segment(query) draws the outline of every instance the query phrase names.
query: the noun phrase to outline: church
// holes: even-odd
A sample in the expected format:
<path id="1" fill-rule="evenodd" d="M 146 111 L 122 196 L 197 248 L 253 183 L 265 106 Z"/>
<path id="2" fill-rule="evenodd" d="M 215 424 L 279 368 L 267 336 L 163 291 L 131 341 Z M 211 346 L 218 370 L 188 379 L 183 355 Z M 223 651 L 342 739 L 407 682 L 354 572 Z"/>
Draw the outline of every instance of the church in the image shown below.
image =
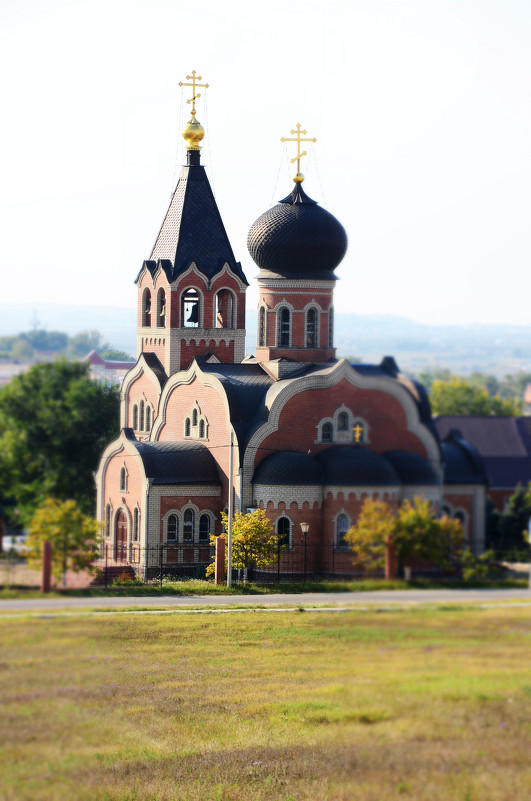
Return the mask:
<path id="1" fill-rule="evenodd" d="M 392 356 L 376 364 L 352 364 L 336 355 L 334 344 L 334 293 L 338 270 L 347 250 L 347 235 L 341 223 L 306 193 L 300 168 L 305 131 L 298 125 L 292 132 L 297 164 L 292 191 L 250 225 L 247 250 L 258 269 L 259 304 L 256 354 L 245 356 L 246 273 L 235 257 L 200 157 L 204 130 L 196 117 L 196 90 L 202 79 L 194 73 L 188 78 L 193 89 L 191 118 L 184 132 L 188 155 L 151 253 L 138 273 L 137 361 L 123 379 L 121 399 L 121 434 L 103 453 L 96 476 L 98 517 L 104 524 L 104 543 L 109 562 L 128 565 L 137 575 L 148 577 L 154 569 L 175 567 L 209 562 L 209 536 L 221 534 L 221 511 L 263 508 L 285 544 L 278 568 L 285 571 L 291 551 L 304 541 L 313 546 L 307 571 L 315 575 L 329 575 L 332 567 L 347 576 L 354 568 L 344 535 L 355 521 L 366 498 L 382 499 L 394 507 L 418 495 L 428 498 L 435 508 L 461 520 L 470 549 L 479 554 L 484 548 L 485 473 L 477 451 L 453 430 L 441 441 L 432 419 L 427 393 L 418 382 L 401 373 Z"/>

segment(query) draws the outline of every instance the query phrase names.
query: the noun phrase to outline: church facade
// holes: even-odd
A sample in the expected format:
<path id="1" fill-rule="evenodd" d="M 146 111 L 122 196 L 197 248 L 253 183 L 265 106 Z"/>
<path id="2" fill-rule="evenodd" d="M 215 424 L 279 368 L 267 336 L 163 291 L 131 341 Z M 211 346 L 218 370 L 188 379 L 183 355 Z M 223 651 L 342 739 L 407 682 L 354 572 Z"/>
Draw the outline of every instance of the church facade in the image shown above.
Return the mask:
<path id="1" fill-rule="evenodd" d="M 138 360 L 123 380 L 121 402 L 121 435 L 104 450 L 96 476 L 98 517 L 105 522 L 104 541 L 110 562 L 130 565 L 139 575 L 150 575 L 149 548 L 158 548 L 167 567 L 205 560 L 211 534 L 221 534 L 220 513 L 229 507 L 229 492 L 236 510 L 263 508 L 286 545 L 286 553 L 304 540 L 300 523 L 308 523 L 307 544 L 330 546 L 312 551 L 311 572 L 327 574 L 332 558 L 336 569 L 348 575 L 353 566 L 344 537 L 367 498 L 380 498 L 395 507 L 419 494 L 463 522 L 469 546 L 477 553 L 484 549 L 485 473 L 476 451 L 452 430 L 442 443 L 432 420 L 428 398 L 422 385 L 402 374 L 390 356 L 377 365 L 353 364 L 337 358 L 334 346 L 334 294 L 336 271 L 347 250 L 347 236 L 339 221 L 306 194 L 298 171 L 293 191 L 251 225 L 248 249 L 259 269 L 258 344 L 255 356 L 245 357 L 245 300 L 248 283 L 240 263 L 236 261 L 199 154 L 204 132 L 194 112 L 184 133 L 188 156 L 151 254 L 138 273 Z"/>

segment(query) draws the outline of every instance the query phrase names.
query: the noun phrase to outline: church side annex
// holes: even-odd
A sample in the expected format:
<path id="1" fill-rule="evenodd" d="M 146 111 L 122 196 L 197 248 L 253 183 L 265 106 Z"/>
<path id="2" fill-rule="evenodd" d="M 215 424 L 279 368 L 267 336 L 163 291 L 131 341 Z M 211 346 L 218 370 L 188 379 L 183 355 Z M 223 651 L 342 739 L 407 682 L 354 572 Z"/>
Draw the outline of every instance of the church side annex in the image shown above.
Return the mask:
<path id="1" fill-rule="evenodd" d="M 367 497 L 382 499 L 394 507 L 418 494 L 462 520 L 471 551 L 479 554 L 484 548 L 485 473 L 477 451 L 454 431 L 441 443 L 432 420 L 428 397 L 422 385 L 402 374 L 391 356 L 377 365 L 353 364 L 337 358 L 334 346 L 334 292 L 337 270 L 347 250 L 347 234 L 339 221 L 304 192 L 300 163 L 306 133 L 298 123 L 289 140 L 297 146 L 297 171 L 292 192 L 252 224 L 248 238 L 249 253 L 259 269 L 258 344 L 255 356 L 244 357 L 246 277 L 234 255 L 199 154 L 204 131 L 196 116 L 195 102 L 202 79 L 194 71 L 188 79 L 192 88 L 192 115 L 184 133 L 188 155 L 149 259 L 144 262 L 135 280 L 138 289 L 137 362 L 125 377 L 122 388 L 120 437 L 104 451 L 96 476 L 98 518 L 105 522 L 104 540 L 110 564 L 127 566 L 143 577 L 160 566 L 145 554 L 163 544 L 162 555 L 166 569 L 208 561 L 209 534 L 221 534 L 220 512 L 227 509 L 232 487 L 235 509 L 264 508 L 288 549 L 303 541 L 301 522 L 309 523 L 307 543 L 331 547 L 311 550 L 308 572 L 326 575 L 332 566 L 347 576 L 354 568 L 344 537 Z M 231 438 L 234 444 L 234 473 L 229 475 Z"/>

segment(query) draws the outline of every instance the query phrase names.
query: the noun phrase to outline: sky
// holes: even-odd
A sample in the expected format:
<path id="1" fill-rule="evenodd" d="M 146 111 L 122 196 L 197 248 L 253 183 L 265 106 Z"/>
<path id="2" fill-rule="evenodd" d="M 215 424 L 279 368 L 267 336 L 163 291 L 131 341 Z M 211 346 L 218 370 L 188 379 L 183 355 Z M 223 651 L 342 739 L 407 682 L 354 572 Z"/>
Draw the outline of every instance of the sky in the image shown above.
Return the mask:
<path id="1" fill-rule="evenodd" d="M 150 253 L 186 155 L 181 134 L 190 112 L 179 84 L 194 68 L 208 85 L 197 104 L 197 116 L 206 129 L 202 154 L 233 249 L 251 284 L 247 306 L 257 306 L 256 268 L 246 249 L 247 233 L 254 219 L 292 190 L 294 150 L 281 142 L 299 122 L 316 141 L 301 164 L 306 192 L 342 221 L 349 238 L 349 250 L 340 268 L 335 300 L 336 311 L 363 314 L 396 314 L 426 323 L 531 323 L 531 3 L 524 0 L 271 0 L 267 3 L 149 0 L 19 0 L 0 4 L 0 51 L 2 124 L 0 128 L 0 302 L 135 306 L 134 277 Z"/>

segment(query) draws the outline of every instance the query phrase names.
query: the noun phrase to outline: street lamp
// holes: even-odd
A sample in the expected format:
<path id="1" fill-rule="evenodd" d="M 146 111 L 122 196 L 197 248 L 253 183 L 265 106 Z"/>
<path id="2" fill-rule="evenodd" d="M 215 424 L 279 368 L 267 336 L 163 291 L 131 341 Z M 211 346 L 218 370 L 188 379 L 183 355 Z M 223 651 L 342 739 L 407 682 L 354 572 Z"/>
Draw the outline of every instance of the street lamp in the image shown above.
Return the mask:
<path id="1" fill-rule="evenodd" d="M 307 557 L 306 544 L 307 536 L 309 529 L 309 524 L 303 521 L 300 525 L 304 540 L 304 582 L 306 582 L 307 568 Z"/>

